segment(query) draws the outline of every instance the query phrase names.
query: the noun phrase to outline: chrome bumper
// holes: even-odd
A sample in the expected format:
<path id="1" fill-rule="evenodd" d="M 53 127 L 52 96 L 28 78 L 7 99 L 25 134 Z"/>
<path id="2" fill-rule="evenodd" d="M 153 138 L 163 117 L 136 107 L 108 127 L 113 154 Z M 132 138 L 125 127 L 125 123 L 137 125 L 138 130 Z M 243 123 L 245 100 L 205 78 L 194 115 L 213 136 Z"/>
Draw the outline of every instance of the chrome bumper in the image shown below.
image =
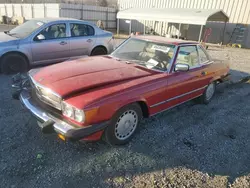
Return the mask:
<path id="1" fill-rule="evenodd" d="M 32 103 L 31 97 L 28 92 L 29 91 L 22 91 L 20 95 L 20 100 L 25 107 L 38 119 L 43 122 L 47 122 L 51 121 L 53 123 L 53 127 L 55 131 L 61 134 L 66 135 L 68 131 L 77 129 L 79 128 L 74 127 L 71 125 L 51 115 L 47 113 L 38 106 Z M 40 126 L 42 128 L 40 123 L 39 127 Z"/>
<path id="2" fill-rule="evenodd" d="M 24 90 L 23 90 L 20 95 L 20 100 L 26 109 L 27 108 L 39 121 L 40 122 L 44 122 L 38 124 L 42 130 L 44 127 L 48 127 L 52 126 L 53 130 L 58 133 L 63 135 L 67 138 L 71 140 L 79 140 L 83 138 L 93 134 L 104 129 L 108 126 L 110 122 L 109 121 L 105 121 L 97 124 L 89 125 L 85 127 L 79 127 L 68 124 L 68 123 L 53 116 L 49 113 L 44 110 L 33 102 L 31 97 L 28 91 Z"/>

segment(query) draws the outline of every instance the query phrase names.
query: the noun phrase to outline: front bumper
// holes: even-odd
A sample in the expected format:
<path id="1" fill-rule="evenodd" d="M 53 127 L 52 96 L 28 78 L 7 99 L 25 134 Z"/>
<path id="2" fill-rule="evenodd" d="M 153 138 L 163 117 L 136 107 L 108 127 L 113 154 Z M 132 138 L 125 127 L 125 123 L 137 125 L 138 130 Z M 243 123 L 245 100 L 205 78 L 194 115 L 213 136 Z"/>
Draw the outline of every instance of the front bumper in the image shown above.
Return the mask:
<path id="1" fill-rule="evenodd" d="M 54 116 L 46 111 L 46 110 L 42 108 L 33 101 L 28 91 L 24 90 L 23 90 L 20 95 L 20 100 L 25 108 L 27 108 L 32 114 L 39 122 L 38 124 L 42 131 L 46 133 L 51 132 L 55 132 L 65 137 L 70 140 L 79 140 L 84 138 L 95 133 L 104 129 L 108 126 L 109 122 L 108 121 L 97 124 L 90 125 L 85 127 L 81 127 L 74 125 L 70 124 L 67 122 Z"/>

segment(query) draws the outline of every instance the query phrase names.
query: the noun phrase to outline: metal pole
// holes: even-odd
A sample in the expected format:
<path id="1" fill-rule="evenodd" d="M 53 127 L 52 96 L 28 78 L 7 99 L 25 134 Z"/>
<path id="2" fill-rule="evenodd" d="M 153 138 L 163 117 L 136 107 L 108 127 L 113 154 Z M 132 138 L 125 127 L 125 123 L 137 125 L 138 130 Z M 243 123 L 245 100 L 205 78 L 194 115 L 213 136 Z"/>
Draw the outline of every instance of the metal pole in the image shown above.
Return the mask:
<path id="1" fill-rule="evenodd" d="M 44 5 L 43 3 L 44 7 L 44 17 L 47 17 L 47 13 L 46 4 L 46 0 L 44 0 Z"/>
<path id="2" fill-rule="evenodd" d="M 131 34 L 132 30 L 132 20 L 130 20 L 129 30 L 129 34 Z"/>
<path id="3" fill-rule="evenodd" d="M 7 18 L 8 16 L 8 14 L 6 2 L 5 1 L 4 7 L 5 5 L 5 14 Z"/>
<path id="4" fill-rule="evenodd" d="M 144 19 L 144 36 L 145 34 L 146 27 L 145 24 L 146 26 L 146 21 Z"/>
<path id="5" fill-rule="evenodd" d="M 119 19 L 117 19 L 117 37 L 119 34 Z"/>
<path id="6" fill-rule="evenodd" d="M 178 40 L 180 38 L 181 28 L 181 23 L 179 23 L 179 29 Z"/>
<path id="7" fill-rule="evenodd" d="M 82 6 L 81 15 L 81 20 L 84 20 L 83 16 L 84 18 L 84 5 L 82 0 L 82 5 L 81 8 Z"/>
<path id="8" fill-rule="evenodd" d="M 105 27 L 107 30 L 108 26 L 108 18 L 109 8 L 107 6 L 106 13 L 106 22 L 105 26 L 107 27 Z"/>
<path id="9" fill-rule="evenodd" d="M 201 42 L 201 38 L 203 29 L 203 25 L 201 25 L 200 33 L 199 36 L 199 40 L 197 41 Z"/>
<path id="10" fill-rule="evenodd" d="M 162 36 L 163 26 L 163 22 L 161 22 L 161 31 L 160 35 Z"/>
<path id="11" fill-rule="evenodd" d="M 15 15 L 14 3 L 13 5 L 12 3 L 12 17 L 16 16 Z"/>
<path id="12" fill-rule="evenodd" d="M 222 43 L 223 44 L 224 44 L 225 38 L 225 33 L 227 22 L 225 22 L 224 29 L 223 30 Z"/>
<path id="13" fill-rule="evenodd" d="M 31 8 L 32 12 L 32 18 L 34 18 L 34 0 L 32 0 Z"/>
<path id="14" fill-rule="evenodd" d="M 22 0 L 21 9 L 21 15 L 24 19 L 24 17 L 23 4 L 23 2 Z"/>

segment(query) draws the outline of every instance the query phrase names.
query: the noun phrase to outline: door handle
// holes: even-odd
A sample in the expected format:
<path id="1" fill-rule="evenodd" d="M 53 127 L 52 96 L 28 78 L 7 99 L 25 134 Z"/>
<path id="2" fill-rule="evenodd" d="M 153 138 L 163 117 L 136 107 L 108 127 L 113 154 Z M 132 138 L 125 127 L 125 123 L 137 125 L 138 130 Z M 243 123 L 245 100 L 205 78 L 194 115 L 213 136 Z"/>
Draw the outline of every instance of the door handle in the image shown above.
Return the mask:
<path id="1" fill-rule="evenodd" d="M 91 43 L 92 41 L 92 39 L 88 39 L 87 42 Z"/>
<path id="2" fill-rule="evenodd" d="M 63 41 L 59 43 L 61 44 L 59 45 L 66 45 L 68 43 L 64 41 Z"/>

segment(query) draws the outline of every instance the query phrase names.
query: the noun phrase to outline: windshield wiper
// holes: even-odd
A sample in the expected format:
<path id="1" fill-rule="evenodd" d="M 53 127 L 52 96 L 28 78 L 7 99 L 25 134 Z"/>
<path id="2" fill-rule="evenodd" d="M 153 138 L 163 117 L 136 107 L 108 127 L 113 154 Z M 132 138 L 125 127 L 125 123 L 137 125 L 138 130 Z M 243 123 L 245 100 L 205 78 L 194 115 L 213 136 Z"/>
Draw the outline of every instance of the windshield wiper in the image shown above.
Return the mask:
<path id="1" fill-rule="evenodd" d="M 6 33 L 11 36 L 16 35 L 18 34 L 16 33 L 8 33 L 10 32 Z"/>
<path id="2" fill-rule="evenodd" d="M 17 37 L 15 38 L 19 38 L 19 37 L 17 33 L 8 33 L 10 32 L 6 33 L 7 35 Z"/>

